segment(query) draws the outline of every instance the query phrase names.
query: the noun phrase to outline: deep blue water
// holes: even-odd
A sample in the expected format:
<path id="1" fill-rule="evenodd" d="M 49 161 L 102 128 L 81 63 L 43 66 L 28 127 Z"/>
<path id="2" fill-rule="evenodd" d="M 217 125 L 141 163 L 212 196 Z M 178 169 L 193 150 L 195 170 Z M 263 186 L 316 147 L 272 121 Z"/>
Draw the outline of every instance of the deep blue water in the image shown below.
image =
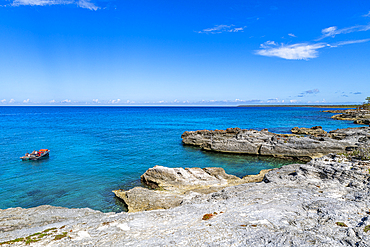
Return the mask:
<path id="1" fill-rule="evenodd" d="M 181 135 L 184 131 L 204 129 L 225 129 L 231 127 L 236 127 L 260 130 L 267 127 L 271 132 L 288 133 L 293 126 L 308 127 L 319 125 L 326 130 L 357 126 L 348 121 L 340 121 L 329 119 L 333 114 L 320 112 L 321 108 L 302 108 L 250 107 L 246 108 L 228 107 L 0 107 L 0 208 L 19 207 L 32 207 L 46 204 L 74 208 L 87 207 L 103 211 L 122 211 L 122 205 L 114 197 L 112 190 L 121 188 L 128 189 L 140 184 L 140 177 L 147 169 L 156 165 L 171 167 L 223 167 L 227 172 L 241 177 L 248 174 L 257 174 L 259 170 L 281 166 L 290 162 L 276 159 L 242 155 L 220 154 L 200 151 L 198 148 L 181 145 Z M 50 158 L 42 161 L 22 161 L 18 158 L 31 150 L 45 148 L 51 149 Z"/>

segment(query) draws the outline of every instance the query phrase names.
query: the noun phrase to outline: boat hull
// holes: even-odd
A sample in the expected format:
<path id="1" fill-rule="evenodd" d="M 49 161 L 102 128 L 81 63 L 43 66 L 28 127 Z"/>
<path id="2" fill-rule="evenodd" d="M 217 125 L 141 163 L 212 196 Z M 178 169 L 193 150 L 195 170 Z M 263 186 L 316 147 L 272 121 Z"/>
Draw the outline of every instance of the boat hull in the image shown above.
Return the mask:
<path id="1" fill-rule="evenodd" d="M 30 155 L 32 156 L 24 156 L 20 158 L 24 161 L 31 160 L 37 160 L 44 159 L 49 157 L 49 151 L 48 151 L 44 153 L 40 156 Z"/>

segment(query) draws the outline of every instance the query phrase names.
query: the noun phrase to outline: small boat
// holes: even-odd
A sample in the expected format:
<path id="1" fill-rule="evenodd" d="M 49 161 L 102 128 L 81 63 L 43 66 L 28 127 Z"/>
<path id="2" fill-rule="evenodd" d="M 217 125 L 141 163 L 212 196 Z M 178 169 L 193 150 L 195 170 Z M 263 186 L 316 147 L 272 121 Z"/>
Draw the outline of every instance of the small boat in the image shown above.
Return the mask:
<path id="1" fill-rule="evenodd" d="M 19 157 L 23 160 L 37 160 L 42 159 L 50 156 L 49 155 L 50 150 L 46 149 L 41 149 L 38 151 L 33 151 L 31 154 L 27 153 L 23 156 L 21 157 Z"/>

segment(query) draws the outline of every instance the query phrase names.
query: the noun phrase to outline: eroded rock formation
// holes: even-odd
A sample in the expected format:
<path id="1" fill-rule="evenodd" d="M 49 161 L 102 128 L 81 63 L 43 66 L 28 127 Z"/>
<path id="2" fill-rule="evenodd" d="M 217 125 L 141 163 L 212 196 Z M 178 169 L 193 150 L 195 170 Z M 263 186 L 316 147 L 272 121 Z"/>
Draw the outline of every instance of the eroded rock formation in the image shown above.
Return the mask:
<path id="1" fill-rule="evenodd" d="M 342 113 L 332 116 L 331 118 L 338 120 L 347 120 L 354 121 L 354 123 L 359 124 L 363 124 L 370 125 L 370 110 L 356 110 L 351 109 L 347 110 L 327 110 L 322 112 L 338 113 Z"/>
<path id="2" fill-rule="evenodd" d="M 269 170 L 262 170 L 258 175 L 248 175 L 242 178 L 237 177 L 232 175 L 226 174 L 223 168 L 180 168 L 169 168 L 161 166 L 156 166 L 147 170 L 141 177 L 143 183 L 152 189 L 137 187 L 127 191 L 121 190 L 117 190 L 113 191 L 117 197 L 124 201 L 128 208 L 128 212 L 144 211 L 158 209 L 166 209 L 178 206 L 184 201 L 189 200 L 200 195 L 218 191 L 227 187 L 245 183 L 262 181 L 264 176 Z"/>
<path id="3" fill-rule="evenodd" d="M 370 134 L 370 128 L 366 127 L 360 128 L 351 128 L 335 130 L 325 134 L 321 131 L 321 135 L 313 135 L 303 136 L 292 134 L 274 134 L 265 129 L 261 131 L 235 128 L 223 130 L 210 130 L 188 131 L 184 132 L 181 136 L 184 144 L 199 146 L 204 150 L 220 152 L 236 153 L 256 155 L 271 156 L 283 158 L 294 158 L 302 160 L 311 160 L 312 158 L 319 157 L 331 153 L 342 153 L 347 150 L 351 150 L 357 147 L 359 142 L 364 141 L 368 141 Z M 319 128 L 312 131 L 321 130 Z"/>
<path id="4" fill-rule="evenodd" d="M 311 128 L 307 128 L 301 127 L 303 128 L 295 127 L 291 129 L 291 132 L 295 134 L 305 135 L 322 136 L 323 136 L 328 133 L 327 132 L 323 130 L 321 126 L 316 126 Z"/>
<path id="5" fill-rule="evenodd" d="M 247 183 L 226 188 L 210 194 L 201 194 L 186 201 L 176 208 L 133 213 L 103 213 L 87 209 L 68 209 L 46 206 L 28 209 L 14 209 L 0 210 L 0 225 L 5 227 L 0 228 L 0 243 L 7 241 L 18 240 L 5 246 L 27 246 L 27 238 L 37 241 L 36 246 L 329 246 L 370 246 L 370 185 L 369 162 L 348 159 L 343 156 L 329 155 L 311 161 L 306 164 L 293 164 L 271 171 L 265 175 L 264 181 L 259 183 Z"/>

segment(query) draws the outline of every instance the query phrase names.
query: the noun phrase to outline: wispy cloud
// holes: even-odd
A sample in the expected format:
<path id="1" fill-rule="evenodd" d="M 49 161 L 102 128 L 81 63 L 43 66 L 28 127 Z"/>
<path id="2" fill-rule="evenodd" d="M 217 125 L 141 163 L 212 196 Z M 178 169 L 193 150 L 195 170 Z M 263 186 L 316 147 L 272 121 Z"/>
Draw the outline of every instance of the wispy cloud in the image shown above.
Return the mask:
<path id="1" fill-rule="evenodd" d="M 319 89 L 315 89 L 311 90 L 308 90 L 303 93 L 310 94 L 316 94 L 320 92 Z"/>
<path id="2" fill-rule="evenodd" d="M 370 41 L 370 37 L 369 39 L 353 40 L 346 41 L 342 41 L 332 44 L 328 44 L 328 46 L 332 47 L 336 47 L 344 45 L 353 44 L 362 43 Z"/>
<path id="3" fill-rule="evenodd" d="M 265 43 L 261 48 L 264 48 L 255 52 L 256 54 L 264 56 L 274 57 L 278 57 L 290 60 L 307 60 L 313 58 L 315 58 L 319 55 L 317 50 L 326 46 L 326 44 L 322 43 L 312 44 L 304 43 L 300 43 L 289 45 L 283 45 L 285 44 L 277 45 L 274 41 L 274 44 L 269 45 Z"/>
<path id="4" fill-rule="evenodd" d="M 90 9 L 91 10 L 95 10 L 95 11 L 100 8 L 98 7 L 94 4 L 88 0 L 79 0 L 77 5 L 82 8 Z"/>
<path id="5" fill-rule="evenodd" d="M 91 10 L 96 10 L 100 8 L 97 6 L 89 0 L 13 0 L 11 4 L 11 6 L 20 6 L 25 5 L 38 6 L 57 5 L 63 5 L 74 4 L 82 8 L 90 9 Z"/>
<path id="6" fill-rule="evenodd" d="M 320 92 L 319 89 L 311 89 L 313 90 L 308 90 L 303 92 L 298 95 L 298 97 L 304 97 L 306 95 L 315 95 L 319 93 Z"/>
<path id="7" fill-rule="evenodd" d="M 28 100 L 23 100 L 23 103 L 29 103 L 30 101 L 30 99 L 26 99 Z"/>
<path id="8" fill-rule="evenodd" d="M 341 34 L 345 34 L 355 32 L 366 31 L 370 30 L 370 24 L 366 24 L 368 25 L 358 25 L 350 27 L 339 29 L 335 26 L 330 27 L 326 28 L 321 31 L 323 35 L 319 38 L 316 40 L 318 41 L 328 37 L 334 37 L 337 35 Z"/>
<path id="9" fill-rule="evenodd" d="M 71 103 L 71 100 L 66 99 L 66 100 L 61 101 L 61 103 Z"/>
<path id="10" fill-rule="evenodd" d="M 259 55 L 273 57 L 278 57 L 290 60 L 306 60 L 318 57 L 318 50 L 325 47 L 333 48 L 345 45 L 369 42 L 370 38 L 368 39 L 341 41 L 333 44 L 323 43 L 324 42 L 310 44 L 308 43 L 300 43 L 289 45 L 282 44 L 278 44 L 273 41 L 267 41 L 260 45 L 261 50 L 257 50 L 255 53 Z"/>
<path id="11" fill-rule="evenodd" d="M 260 44 L 260 48 L 268 48 L 272 46 L 277 46 L 278 44 L 274 41 L 269 41 L 271 40 L 267 41 L 262 44 Z"/>
<path id="12" fill-rule="evenodd" d="M 247 26 L 239 27 L 235 27 L 235 25 L 217 25 L 212 28 L 208 28 L 204 29 L 201 31 L 197 31 L 197 33 L 208 33 L 213 34 L 227 32 L 243 32 L 246 27 Z"/>
<path id="13" fill-rule="evenodd" d="M 0 101 L 2 103 L 6 103 L 6 99 L 4 99 Z"/>
<path id="14" fill-rule="evenodd" d="M 365 43 L 370 41 L 370 38 L 366 39 L 352 40 L 341 41 L 328 43 L 320 41 L 328 37 L 332 37 L 333 38 L 340 34 L 346 34 L 356 32 L 362 32 L 370 30 L 370 23 L 364 25 L 357 25 L 339 29 L 337 26 L 333 26 L 325 28 L 321 30 L 322 36 L 315 40 L 310 42 L 304 42 L 293 44 L 286 44 L 282 43 L 280 44 L 274 41 L 267 41 L 260 45 L 260 50 L 255 51 L 255 54 L 265 56 L 274 57 L 278 57 L 290 60 L 306 60 L 318 57 L 318 50 L 326 47 L 329 48 L 333 48 L 346 45 L 353 44 Z M 370 10 L 367 14 L 363 15 L 363 17 L 370 17 Z M 292 37 L 297 37 L 292 33 L 287 34 Z"/>

